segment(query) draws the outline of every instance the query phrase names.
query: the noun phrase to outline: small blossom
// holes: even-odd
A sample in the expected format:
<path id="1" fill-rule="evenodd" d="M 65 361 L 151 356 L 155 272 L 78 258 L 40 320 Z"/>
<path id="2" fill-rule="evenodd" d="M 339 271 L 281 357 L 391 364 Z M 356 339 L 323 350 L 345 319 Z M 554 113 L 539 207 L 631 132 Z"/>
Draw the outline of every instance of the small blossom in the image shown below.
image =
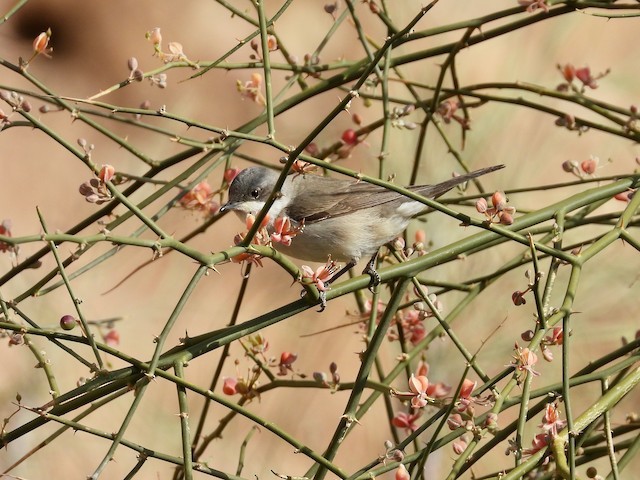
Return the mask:
<path id="1" fill-rule="evenodd" d="M 540 376 L 539 372 L 535 371 L 533 368 L 538 360 L 537 355 L 528 348 L 521 348 L 516 345 L 516 353 L 513 358 L 514 358 L 514 362 L 511 364 L 514 365 L 518 371 L 523 372 L 527 372 L 535 376 Z"/>
<path id="2" fill-rule="evenodd" d="M 487 415 L 485 422 L 485 426 L 490 429 L 496 429 L 498 425 L 498 416 L 497 414 L 493 412 L 489 412 Z"/>
<path id="3" fill-rule="evenodd" d="M 543 341 L 547 345 L 563 345 L 563 326 L 557 326 L 552 329 L 551 335 L 546 336 Z"/>
<path id="4" fill-rule="evenodd" d="M 38 55 L 42 55 L 48 58 L 52 58 L 50 56 L 53 50 L 53 48 L 49 46 L 50 39 L 52 34 L 50 27 L 47 31 L 41 33 L 35 38 L 33 42 L 33 46 L 34 54 L 32 58 Z"/>
<path id="5" fill-rule="evenodd" d="M 428 363 L 426 362 L 421 360 L 418 364 L 418 366 L 416 370 L 416 375 L 421 376 L 428 376 L 429 370 L 430 368 Z"/>
<path id="6" fill-rule="evenodd" d="M 437 109 L 437 113 L 442 117 L 443 121 L 447 124 L 451 123 L 452 120 L 456 122 L 461 125 L 464 130 L 469 130 L 470 128 L 469 120 L 456 114 L 457 111 L 461 104 L 457 101 L 452 99 L 447 99 L 439 105 Z"/>
<path id="7" fill-rule="evenodd" d="M 162 42 L 162 36 L 159 27 L 154 27 L 151 31 L 147 32 L 146 37 L 154 46 L 160 46 Z"/>
<path id="8" fill-rule="evenodd" d="M 236 168 L 227 168 L 224 173 L 223 175 L 224 181 L 228 184 L 226 185 L 230 185 L 232 181 L 233 181 L 240 171 L 240 169 Z"/>
<path id="9" fill-rule="evenodd" d="M 462 419 L 462 417 L 459 413 L 455 413 L 455 414 L 450 415 L 447 421 L 447 425 L 449 429 L 453 431 L 464 426 L 465 426 L 466 422 Z"/>
<path id="10" fill-rule="evenodd" d="M 589 67 L 584 67 L 582 68 L 576 69 L 575 74 L 576 78 L 582 82 L 586 86 L 592 89 L 596 89 L 598 85 L 597 84 L 596 80 L 592 74 Z"/>
<path id="11" fill-rule="evenodd" d="M 522 6 L 527 6 L 526 11 L 530 13 L 534 12 L 539 9 L 546 13 L 549 11 L 549 7 L 547 4 L 547 0 L 518 0 L 518 4 Z"/>
<path id="12" fill-rule="evenodd" d="M 559 431 L 563 429 L 566 425 L 566 421 L 560 420 L 558 409 L 556 404 L 552 403 L 547 403 L 545 410 L 542 423 L 538 427 L 548 434 L 552 437 L 555 437 Z"/>
<path id="13" fill-rule="evenodd" d="M 243 84 L 239 79 L 236 85 L 237 89 L 241 96 L 241 97 L 250 99 L 252 101 L 261 105 L 266 105 L 266 100 L 264 96 L 261 91 L 261 87 L 263 80 L 262 76 L 258 73 L 254 73 L 251 75 L 251 79 Z"/>
<path id="14" fill-rule="evenodd" d="M 462 385 L 460 392 L 460 398 L 465 399 L 466 399 L 470 398 L 471 394 L 476 387 L 477 383 L 466 378 L 465 378 Z"/>
<path id="15" fill-rule="evenodd" d="M 544 433 L 540 433 L 542 434 L 537 434 L 534 438 L 532 442 L 532 447 L 529 449 L 524 449 L 522 452 L 523 455 L 532 455 L 541 450 L 547 447 L 550 439 L 548 435 Z"/>
<path id="16" fill-rule="evenodd" d="M 512 301 L 514 305 L 518 306 L 525 305 L 527 300 L 523 297 L 526 292 L 518 291 L 514 291 L 512 294 Z"/>
<path id="17" fill-rule="evenodd" d="M 222 390 L 224 394 L 231 396 L 236 394 L 237 392 L 237 379 L 232 377 L 226 377 L 223 381 L 223 385 Z"/>
<path id="18" fill-rule="evenodd" d="M 319 168 L 315 165 L 298 159 L 292 164 L 291 170 L 297 174 L 301 174 L 303 175 L 313 171 Z M 314 143 L 309 145 L 315 145 Z"/>
<path id="19" fill-rule="evenodd" d="M 580 163 L 580 168 L 585 174 L 592 177 L 595 173 L 599 163 L 599 158 L 592 156 L 587 160 L 585 160 Z"/>
<path id="20" fill-rule="evenodd" d="M 278 50 L 279 46 L 278 45 L 277 38 L 273 35 L 268 35 L 267 38 L 267 47 L 269 51 L 274 51 Z"/>
<path id="21" fill-rule="evenodd" d="M 115 329 L 111 329 L 104 335 L 103 339 L 105 344 L 111 347 L 116 347 L 119 345 L 120 341 L 120 336 L 119 332 Z"/>
<path id="22" fill-rule="evenodd" d="M 428 397 L 431 398 L 441 399 L 446 397 L 452 391 L 452 387 L 442 382 L 435 383 L 430 383 L 426 391 Z"/>
<path id="23" fill-rule="evenodd" d="M 286 246 L 290 246 L 293 238 L 304 230 L 304 223 L 298 226 L 293 226 L 289 217 L 285 216 L 280 216 L 274 221 L 273 230 L 270 236 L 272 243 L 280 243 Z"/>
<path id="24" fill-rule="evenodd" d="M 330 279 L 337 270 L 337 263 L 329 258 L 326 264 L 319 267 L 314 271 L 308 266 L 304 265 L 301 267 L 302 271 L 302 281 L 307 280 L 316 286 L 319 291 L 323 292 L 327 290 L 326 282 Z"/>
<path id="25" fill-rule="evenodd" d="M 617 200 L 623 202 L 628 202 L 632 199 L 634 194 L 635 194 L 635 190 L 630 190 L 617 194 L 613 197 Z"/>
<path id="26" fill-rule="evenodd" d="M 181 207 L 190 210 L 200 211 L 208 215 L 213 215 L 218 212 L 220 207 L 218 203 L 213 200 L 215 193 L 207 181 L 203 180 L 182 196 L 179 201 Z"/>
<path id="27" fill-rule="evenodd" d="M 590 67 L 587 66 L 579 68 L 574 67 L 573 65 L 568 63 L 564 65 L 557 65 L 558 70 L 560 71 L 565 81 L 565 83 L 560 84 L 557 88 L 558 91 L 565 91 L 572 90 L 584 93 L 585 88 L 596 89 L 598 86 L 597 80 L 602 78 L 609 74 L 610 70 L 608 69 L 604 72 L 594 76 L 591 72 Z M 581 88 L 579 89 L 573 85 L 574 78 L 575 79 L 579 80 L 582 84 Z"/>
<path id="28" fill-rule="evenodd" d="M 269 342 L 265 336 L 258 332 L 257 334 L 249 336 L 248 339 L 250 346 L 250 351 L 255 355 L 260 355 L 264 356 L 264 354 L 268 351 L 269 347 Z"/>
<path id="29" fill-rule="evenodd" d="M 411 400 L 411 404 L 413 408 L 422 408 L 428 404 L 428 399 L 427 390 L 429 386 L 429 382 L 427 377 L 423 376 L 419 376 L 417 377 L 412 374 L 409 380 L 409 389 L 414 395 Z"/>
<path id="30" fill-rule="evenodd" d="M 282 352 L 281 354 L 280 361 L 278 365 L 278 370 L 279 368 L 278 375 L 281 376 L 285 376 L 289 371 L 293 371 L 292 365 L 298 358 L 297 354 L 295 354 L 288 352 Z"/>
<path id="31" fill-rule="evenodd" d="M 115 174 L 115 168 L 111 165 L 107 164 L 103 164 L 99 172 L 98 177 L 99 178 L 101 182 L 106 183 L 110 181 L 111 181 Z"/>
<path id="32" fill-rule="evenodd" d="M 408 433 L 413 432 L 418 429 L 418 425 L 414 422 L 421 416 L 421 410 L 419 410 L 415 413 L 411 413 L 399 412 L 393 417 L 391 422 L 395 427 L 404 429 Z"/>
<path id="33" fill-rule="evenodd" d="M 460 437 L 452 443 L 452 448 L 454 452 L 458 455 L 462 454 L 465 450 L 467 448 L 468 444 L 465 438 L 464 437 Z"/>

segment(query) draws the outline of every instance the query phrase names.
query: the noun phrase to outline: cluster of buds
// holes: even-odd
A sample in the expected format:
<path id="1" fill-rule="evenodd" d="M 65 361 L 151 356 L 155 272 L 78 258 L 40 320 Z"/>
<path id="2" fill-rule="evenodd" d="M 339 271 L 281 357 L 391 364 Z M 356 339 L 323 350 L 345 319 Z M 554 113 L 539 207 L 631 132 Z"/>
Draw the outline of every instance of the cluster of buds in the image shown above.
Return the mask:
<path id="1" fill-rule="evenodd" d="M 163 52 L 162 47 L 162 36 L 159 27 L 155 27 L 150 31 L 146 32 L 145 37 L 148 40 L 154 45 L 154 56 L 158 56 L 164 63 L 179 62 L 185 62 L 195 68 L 199 67 L 194 62 L 190 61 L 184 52 L 182 44 L 178 42 L 169 42 L 168 47 L 169 52 Z"/>
<path id="2" fill-rule="evenodd" d="M 577 131 L 579 135 L 581 135 L 589 130 L 588 126 L 578 122 L 574 116 L 570 114 L 565 114 L 565 115 L 556 119 L 555 124 L 556 126 L 563 127 L 570 131 Z"/>
<path id="3" fill-rule="evenodd" d="M 11 105 L 12 112 L 15 112 L 19 110 L 25 112 L 30 112 L 32 108 L 31 103 L 21 95 L 14 91 L 10 91 L 0 90 L 0 99 Z M 10 125 L 10 115 L 8 115 L 0 108 L 0 131 L 6 126 Z"/>
<path id="4" fill-rule="evenodd" d="M 526 7 L 526 11 L 529 13 L 532 13 L 538 10 L 540 10 L 546 13 L 549 11 L 549 5 L 547 4 L 547 0 L 518 0 L 518 4 L 521 6 Z"/>
<path id="5" fill-rule="evenodd" d="M 202 212 L 207 216 L 213 216 L 220 210 L 220 204 L 213 200 L 214 195 L 216 194 L 208 182 L 205 180 L 199 183 L 181 197 L 178 204 L 184 209 Z"/>
<path id="6" fill-rule="evenodd" d="M 550 403 L 546 405 L 545 412 L 543 416 L 542 423 L 537 427 L 543 431 L 535 435 L 533 440 L 531 448 L 522 450 L 522 455 L 532 455 L 548 446 L 557 435 L 559 431 L 563 429 L 566 425 L 566 421 L 560 420 L 558 408 L 556 403 Z"/>
<path id="7" fill-rule="evenodd" d="M 601 79 L 610 73 L 610 69 L 597 75 L 593 75 L 591 72 L 590 67 L 586 66 L 581 68 L 576 68 L 571 64 L 567 64 L 563 65 L 557 65 L 557 67 L 565 81 L 557 86 L 556 90 L 561 92 L 570 90 L 583 94 L 587 87 L 591 89 L 596 89 L 598 86 L 597 80 Z M 575 78 L 581 82 L 580 87 L 577 87 L 574 83 Z"/>
<path id="8" fill-rule="evenodd" d="M 511 225 L 514 221 L 513 215 L 515 214 L 516 208 L 512 206 L 507 206 L 507 199 L 504 193 L 500 192 L 495 192 L 491 198 L 492 207 L 489 207 L 486 199 L 481 198 L 476 201 L 475 207 L 478 212 L 485 215 L 489 223 L 499 223 L 505 225 Z"/>
<path id="9" fill-rule="evenodd" d="M 419 126 L 415 123 L 402 118 L 410 114 L 415 110 L 415 106 L 411 104 L 401 107 L 394 107 L 391 113 L 390 119 L 392 126 L 401 129 L 414 130 Z"/>
<path id="10" fill-rule="evenodd" d="M 407 247 L 405 240 L 402 236 L 400 236 L 393 240 L 392 244 L 395 251 L 399 253 L 403 261 L 405 261 L 415 254 L 419 257 L 428 253 L 425 247 L 426 237 L 424 230 L 417 230 L 415 234 L 415 240 L 411 247 Z"/>
<path id="11" fill-rule="evenodd" d="M 329 375 L 322 371 L 317 371 L 313 372 L 313 379 L 324 387 L 329 388 L 334 392 L 337 391 L 340 384 L 340 375 L 338 371 L 338 367 L 335 362 L 331 362 L 329 366 Z"/>
<path id="12" fill-rule="evenodd" d="M 270 220 L 269 215 L 265 215 L 260 227 L 254 236 L 251 242 L 254 245 L 268 245 L 270 242 L 270 236 L 266 228 Z M 249 252 L 245 252 L 232 258 L 233 263 L 251 263 L 256 265 L 262 267 L 261 256 Z M 237 245 L 241 244 L 245 239 L 248 232 L 252 228 L 255 223 L 255 216 L 251 214 L 247 214 L 245 221 L 247 231 L 235 235 L 234 240 L 234 244 Z"/>
<path id="13" fill-rule="evenodd" d="M 250 55 L 250 60 L 262 60 L 262 56 L 260 52 L 260 42 L 255 38 L 250 41 L 250 46 L 254 53 Z M 279 47 L 278 45 L 277 38 L 273 35 L 267 35 L 267 47 L 270 52 L 277 51 Z"/>
<path id="14" fill-rule="evenodd" d="M 261 74 L 252 72 L 250 80 L 243 83 L 241 80 L 237 80 L 236 87 L 242 98 L 246 98 L 260 105 L 266 105 L 266 100 L 262 92 L 262 88 L 263 78 Z"/>
<path id="15" fill-rule="evenodd" d="M 594 178 L 600 161 L 598 157 L 592 155 L 590 158 L 579 163 L 577 161 L 571 160 L 564 161 L 562 164 L 562 168 L 565 172 L 570 173 L 581 179 L 590 178 Z"/>
<path id="16" fill-rule="evenodd" d="M 144 77 L 144 73 L 139 67 L 138 61 L 136 57 L 130 57 L 127 62 L 128 67 L 130 71 L 129 78 L 130 80 L 134 80 L 139 82 L 143 81 Z"/>
<path id="17" fill-rule="evenodd" d="M 93 178 L 80 185 L 79 190 L 80 194 L 84 196 L 86 201 L 90 203 L 95 203 L 99 205 L 107 202 L 112 199 L 112 194 L 106 184 L 113 179 L 115 175 L 115 170 L 113 166 L 107 164 L 102 166 L 97 178 Z"/>
<path id="18" fill-rule="evenodd" d="M 280 243 L 287 247 L 291 245 L 293 238 L 304 231 L 304 220 L 302 223 L 294 225 L 289 217 L 285 216 L 281 216 L 276 218 L 273 225 L 273 231 L 270 235 L 270 239 L 272 243 Z"/>
<path id="19" fill-rule="evenodd" d="M 490 395 L 484 398 L 476 396 L 472 396 L 472 392 L 476 389 L 477 382 L 465 378 L 461 386 L 459 396 L 456 405 L 455 413 L 451 414 L 447 421 L 448 428 L 453 431 L 463 429 L 465 433 L 452 443 L 453 452 L 459 455 L 466 449 L 470 437 L 476 437 L 481 435 L 484 429 L 491 431 L 495 431 L 498 426 L 498 415 L 492 412 L 488 413 L 483 424 L 477 424 L 475 420 L 475 405 L 488 406 L 494 404 L 494 398 Z"/>
<path id="20" fill-rule="evenodd" d="M 427 303 L 423 302 L 415 302 L 412 309 L 403 310 L 394 321 L 396 328 L 402 331 L 405 339 L 409 341 L 412 345 L 416 345 L 425 338 L 427 329 L 424 324 L 425 320 L 443 312 L 444 307 L 441 301 L 437 298 L 435 294 L 427 294 L 431 304 L 435 309 L 435 313 Z M 399 332 L 390 329 L 387 335 L 389 340 L 393 341 L 399 339 Z"/>
<path id="21" fill-rule="evenodd" d="M 243 346 L 247 352 L 249 354 L 253 357 L 259 357 L 264 365 L 277 370 L 277 376 L 285 376 L 290 372 L 304 378 L 306 375 L 294 372 L 292 364 L 297 360 L 298 356 L 297 354 L 286 351 L 282 352 L 279 359 L 275 357 L 267 358 L 266 354 L 269 349 L 269 342 L 265 336 L 259 333 L 248 337 L 248 344 L 243 344 Z"/>
<path id="22" fill-rule="evenodd" d="M 304 65 L 308 70 L 312 70 L 307 74 L 313 78 L 320 78 L 322 74 L 318 71 L 314 68 L 320 63 L 320 57 L 316 54 L 312 54 L 306 53 L 303 57 Z"/>
<path id="23" fill-rule="evenodd" d="M 468 130 L 471 128 L 469 123 L 469 119 L 465 118 L 461 116 L 456 113 L 460 107 L 460 103 L 456 100 L 451 99 L 447 99 L 438 106 L 437 111 L 446 125 L 454 121 L 460 124 L 464 130 Z"/>
<path id="24" fill-rule="evenodd" d="M 564 334 L 562 326 L 555 326 L 551 331 L 551 333 L 543 338 L 540 343 L 543 358 L 549 362 L 553 361 L 553 354 L 549 347 L 554 346 L 559 346 L 563 344 Z M 521 338 L 525 341 L 531 341 L 534 336 L 534 332 L 531 330 L 527 330 L 521 334 Z"/>
<path id="25" fill-rule="evenodd" d="M 269 349 L 269 342 L 265 336 L 260 333 L 256 333 L 258 334 L 248 336 L 248 340 L 249 344 L 248 344 L 247 348 L 250 353 L 255 356 L 260 356 L 266 363 L 270 363 L 267 359 L 265 354 Z"/>
<path id="26" fill-rule="evenodd" d="M 277 243 L 281 243 L 286 246 L 290 246 L 294 237 L 302 232 L 304 228 L 304 224 L 294 225 L 290 218 L 286 216 L 277 217 L 271 228 L 271 234 L 267 228 L 270 223 L 270 216 L 266 214 L 263 220 L 251 243 L 255 245 L 261 245 L 265 246 Z M 253 226 L 255 222 L 255 216 L 248 213 L 245 220 L 247 231 L 242 233 L 237 234 L 234 238 L 234 243 L 239 246 L 244 240 L 248 232 Z M 258 264 L 261 267 L 260 257 L 250 253 L 244 253 L 233 258 L 232 260 L 237 263 L 241 263 L 247 261 Z"/>

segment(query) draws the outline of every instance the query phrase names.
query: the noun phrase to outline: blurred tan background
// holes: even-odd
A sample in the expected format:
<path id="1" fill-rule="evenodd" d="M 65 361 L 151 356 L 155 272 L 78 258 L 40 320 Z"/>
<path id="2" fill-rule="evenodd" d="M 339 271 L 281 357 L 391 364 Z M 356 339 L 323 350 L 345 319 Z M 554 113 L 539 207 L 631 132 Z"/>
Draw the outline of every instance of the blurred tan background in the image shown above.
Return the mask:
<path id="1" fill-rule="evenodd" d="M 161 26 L 164 41 L 180 41 L 191 60 L 215 60 L 254 29 L 213 2 L 33 0 L 0 28 L 0 57 L 17 64 L 17 56 L 30 57 L 32 40 L 49 26 L 52 30 L 53 59 L 38 58 L 28 70 L 60 95 L 84 99 L 127 78 L 127 58 L 136 56 L 144 72 L 160 67 L 144 32 Z M 549 20 L 462 51 L 456 61 L 462 85 L 496 81 L 537 83 L 551 88 L 562 81 L 555 64 L 588 65 L 596 72 L 612 69 L 592 96 L 625 107 L 639 100 L 638 81 L 640 70 L 636 49 L 638 19 L 605 20 L 581 12 Z M 560 167 L 562 161 L 600 157 L 603 175 L 632 172 L 639 148 L 628 141 L 590 131 L 582 137 L 554 126 L 554 119 L 536 112 L 503 105 L 491 105 L 472 111 L 472 128 L 462 155 L 473 169 L 504 162 L 508 168 L 483 181 L 489 189 L 508 189 L 572 180 Z M 34 206 L 40 206 L 51 230 L 66 230 L 97 209 L 78 194 L 77 187 L 91 176 L 84 165 L 38 131 L 14 127 L 0 134 L 0 219 L 11 218 L 15 237 L 41 232 Z M 105 296 L 99 295 L 151 256 L 147 250 L 126 248 L 115 257 L 73 283 L 87 318 L 125 317 L 118 325 L 121 349 L 139 358 L 149 358 L 154 349 L 153 336 L 159 333 L 197 266 L 174 253 L 137 273 L 125 286 Z M 637 326 L 634 315 L 638 305 L 637 254 L 628 246 L 619 245 L 589 264 L 576 306 L 572 372 L 620 344 L 620 336 L 632 337 Z M 101 98 L 110 104 L 137 107 L 143 101 L 200 122 L 233 129 L 261 113 L 261 107 L 237 95 L 236 80 L 248 81 L 250 70 L 212 70 L 198 79 L 182 82 L 192 71 L 168 71 L 168 88 L 162 90 L 140 82 Z M 337 361 L 343 382 L 354 378 L 359 368 L 357 353 L 364 348 L 355 326 L 308 338 L 303 335 L 352 321 L 346 312 L 357 309 L 351 296 L 331 302 L 325 313 L 307 312 L 265 330 L 274 356 L 285 350 L 299 354 L 295 369 L 308 375 Z M 510 302 L 511 291 L 526 287 L 523 267 L 494 285 L 455 324 L 456 331 L 473 351 L 504 318 L 508 321 L 486 346 L 480 360 L 491 375 L 508 365 L 518 333 L 533 327 L 531 306 L 516 308 Z M 326 447 L 349 394 L 312 389 L 271 391 L 249 407 L 319 452 Z M 166 347 L 173 346 L 186 331 L 191 337 L 226 325 L 242 279 L 238 265 L 227 264 L 201 282 L 174 329 Z M 66 432 L 58 444 L 47 447 L 11 473 L 22 478 L 83 478 L 93 472 L 110 444 L 82 433 Z M 181 455 L 178 410 L 173 386 L 158 379 L 151 385 L 126 438 L 177 456 Z M 0 417 L 13 413 L 11 402 L 19 391 L 26 405 L 43 405 L 49 398 L 42 371 L 33 369 L 34 360 L 27 348 L 1 345 Z M 319 1 L 295 2 L 275 27 L 289 50 L 299 58 L 314 50 L 334 21 Z M 311 463 L 264 429 L 249 442 L 243 477 L 270 478 L 270 470 L 289 475 L 302 475 Z M 242 322 L 298 298 L 299 289 L 288 276 L 267 261 L 264 269 L 254 269 L 240 317 Z M 141 175 L 148 168 L 112 142 L 63 113 L 47 113 L 40 118 L 71 142 L 81 137 L 94 144 L 93 161 L 113 164 L 119 170 Z M 390 437 L 383 407 L 379 405 L 347 439 L 336 461 L 348 473 L 384 453 L 383 442 Z M 276 118 L 277 140 L 295 146 L 340 101 L 335 90 Z M 419 30 L 471 18 L 517 5 L 515 0 L 460 2 L 443 0 L 417 25 Z M 220 440 L 213 442 L 203 460 L 216 470 L 235 471 L 239 448 L 252 424 L 238 417 Z M 505 261 L 521 250 L 510 245 L 426 273 L 427 277 L 442 280 L 468 278 L 484 273 L 495 262 Z M 431 366 L 430 380 L 456 384 L 464 366 L 450 341 L 436 342 L 426 354 Z M 418 182 L 427 183 L 446 179 L 457 166 L 432 128 Z M 396 173 L 397 183 L 407 183 L 418 130 L 393 132 L 386 173 Z M 68 295 L 62 290 L 24 302 L 21 307 L 42 325 L 56 326 L 60 316 L 73 310 Z M 115 133 L 125 137 L 153 159 L 163 159 L 183 148 L 168 140 L 119 123 L 105 122 Z M 363 55 L 354 28 L 345 21 L 321 55 L 322 62 L 359 59 Z M 234 217 L 228 216 L 190 244 L 206 252 L 226 248 L 243 225 Z M 74 387 L 78 378 L 89 373 L 40 339 L 64 392 Z M 471 233 L 452 220 L 432 215 L 425 227 L 433 249 Z M 343 165 L 370 174 L 377 174 L 380 134 L 373 134 Z M 18 440 L 0 453 L 0 469 L 4 469 L 57 427 L 50 425 Z M 127 395 L 103 412 L 89 417 L 85 422 L 108 432 L 117 429 L 132 399 Z M 161 227 L 178 237 L 196 227 L 203 219 L 197 214 L 178 209 L 161 218 Z M 26 272 L 2 288 L 3 299 L 15 298 L 55 265 L 48 256 L 42 269 Z M 220 354 L 214 353 L 194 360 L 186 371 L 189 381 L 207 386 Z M 414 80 L 434 85 L 443 57 L 404 66 L 403 72 Z M 123 478 L 135 463 L 135 453 L 121 446 L 102 478 Z M 566 191 L 552 191 L 539 195 L 520 195 L 511 200 L 521 211 L 531 210 L 561 199 Z M 316 139 L 322 147 L 334 143 L 353 122 L 345 112 Z M 391 2 L 395 24 L 404 25 L 416 14 L 422 1 Z M 435 453 L 429 478 L 443 478 L 455 456 L 449 447 Z M 386 32 L 361 4 L 356 5 L 370 37 L 382 45 Z M 151 458 L 139 478 L 170 478 L 173 470 Z M 240 151 L 276 163 L 282 153 L 247 142 Z M 33 88 L 16 74 L 1 69 L 0 88 Z M 369 122 L 381 116 L 379 104 L 366 109 L 362 101 L 354 101 L 352 110 Z M 543 386 L 558 375 L 559 362 L 541 366 Z M 231 359 L 240 359 L 239 373 L 245 374 L 249 364 L 238 346 L 231 348 Z M 585 389 L 574 410 L 578 412 L 595 399 L 594 391 Z M 174 131 L 205 140 L 211 135 L 171 124 Z M 209 414 L 208 432 L 226 412 L 215 405 Z M 251 51 L 247 45 L 232 57 L 233 62 L 248 62 Z M 22 411 L 9 423 L 9 430 L 34 416 Z M 398 352 L 395 344 L 385 345 L 390 369 Z M 0 254 L 0 275 L 12 268 L 9 256 Z M 477 475 L 491 471 L 499 463 L 488 461 L 478 466 Z M 23 259 L 42 246 L 29 243 L 20 251 Z M 198 398 L 190 404 L 194 423 L 202 405 Z M 637 393 L 617 413 L 637 408 Z M 254 16 L 250 2 L 235 2 L 236 6 Z M 275 72 L 276 90 L 285 83 L 283 72 Z M 5 13 L 15 2 L 0 0 L 0 12 Z M 279 8 L 280 2 L 267 1 L 269 15 Z M 88 259 L 108 250 L 109 245 L 99 245 Z M 233 362 L 228 360 L 225 375 L 235 376 Z M 445 127 L 453 139 L 459 139 L 457 127 Z M 511 465 L 499 451 L 494 462 Z M 179 167 L 163 173 L 165 179 L 183 170 Z M 70 254 L 74 246 L 63 245 L 60 252 Z M 219 185 L 221 169 L 210 182 Z M 112 368 L 125 366 L 114 360 Z"/>

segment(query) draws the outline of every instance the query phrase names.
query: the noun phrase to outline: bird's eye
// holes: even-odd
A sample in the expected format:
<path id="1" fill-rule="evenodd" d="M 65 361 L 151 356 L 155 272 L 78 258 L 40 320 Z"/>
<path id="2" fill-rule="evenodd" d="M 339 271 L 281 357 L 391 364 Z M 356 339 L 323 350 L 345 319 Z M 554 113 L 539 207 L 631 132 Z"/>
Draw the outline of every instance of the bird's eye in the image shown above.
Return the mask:
<path id="1" fill-rule="evenodd" d="M 257 199 L 259 197 L 260 193 L 260 189 L 258 188 L 251 190 L 251 196 L 255 199 Z"/>

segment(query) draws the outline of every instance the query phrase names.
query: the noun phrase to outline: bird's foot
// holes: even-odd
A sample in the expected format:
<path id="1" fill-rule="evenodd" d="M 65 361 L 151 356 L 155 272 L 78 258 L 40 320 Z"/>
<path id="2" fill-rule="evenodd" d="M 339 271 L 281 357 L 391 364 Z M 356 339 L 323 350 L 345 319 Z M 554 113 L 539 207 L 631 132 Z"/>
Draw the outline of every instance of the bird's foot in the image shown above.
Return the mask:
<path id="1" fill-rule="evenodd" d="M 373 293 L 375 293 L 375 289 L 381 282 L 381 278 L 375 267 L 377 262 L 378 252 L 376 252 L 367 263 L 362 273 L 367 274 L 371 277 L 370 285 L 369 283 L 368 289 Z"/>
<path id="2" fill-rule="evenodd" d="M 368 274 L 371 278 L 368 288 L 372 293 L 375 293 L 376 288 L 381 282 L 381 278 L 379 274 L 373 266 L 368 263 L 362 273 L 364 274 Z"/>
<path id="3" fill-rule="evenodd" d="M 319 291 L 320 308 L 317 312 L 322 312 L 326 309 L 327 303 L 326 292 L 324 291 Z M 304 288 L 301 292 L 300 294 L 300 298 L 302 298 L 306 296 L 307 292 Z"/>

